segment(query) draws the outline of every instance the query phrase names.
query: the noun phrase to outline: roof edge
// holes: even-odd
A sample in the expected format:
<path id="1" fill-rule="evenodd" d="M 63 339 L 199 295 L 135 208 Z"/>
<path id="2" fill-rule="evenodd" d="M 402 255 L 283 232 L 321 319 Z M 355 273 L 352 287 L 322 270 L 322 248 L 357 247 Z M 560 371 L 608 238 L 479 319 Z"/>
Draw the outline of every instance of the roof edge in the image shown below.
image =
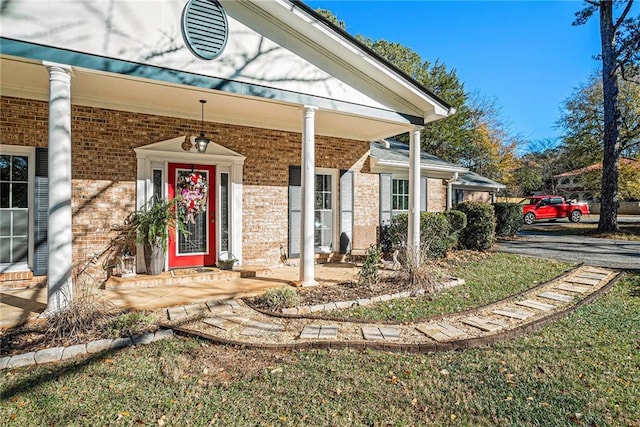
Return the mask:
<path id="1" fill-rule="evenodd" d="M 432 98 L 443 107 L 447 111 L 447 115 L 455 114 L 456 110 L 453 106 L 437 95 L 393 64 L 360 41 L 357 38 L 330 21 L 301 0 L 289 0 L 292 5 L 303 11 L 319 22 L 367 53 L 369 55 L 400 76 L 417 89 Z"/>

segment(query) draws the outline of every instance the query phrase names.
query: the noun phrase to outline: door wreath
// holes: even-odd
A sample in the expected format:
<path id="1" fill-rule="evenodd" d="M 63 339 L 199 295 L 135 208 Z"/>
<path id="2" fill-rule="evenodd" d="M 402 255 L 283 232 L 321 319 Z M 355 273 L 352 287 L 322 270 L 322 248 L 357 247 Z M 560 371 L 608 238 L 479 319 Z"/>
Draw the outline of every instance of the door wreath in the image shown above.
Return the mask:
<path id="1" fill-rule="evenodd" d="M 195 216 L 197 215 L 206 208 L 209 187 L 206 180 L 199 172 L 192 172 L 188 175 L 184 176 L 179 180 L 178 187 L 181 197 L 180 202 L 184 210 L 184 219 L 195 225 Z"/>

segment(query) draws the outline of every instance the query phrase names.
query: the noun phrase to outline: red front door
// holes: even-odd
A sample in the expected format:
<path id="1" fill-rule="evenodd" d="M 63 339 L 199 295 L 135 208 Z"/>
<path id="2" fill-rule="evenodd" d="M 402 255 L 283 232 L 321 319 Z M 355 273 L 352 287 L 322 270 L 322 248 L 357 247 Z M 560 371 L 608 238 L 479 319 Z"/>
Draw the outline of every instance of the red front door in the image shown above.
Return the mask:
<path id="1" fill-rule="evenodd" d="M 170 233 L 168 250 L 169 254 L 168 261 L 169 268 L 211 266 L 216 264 L 215 229 L 215 166 L 170 163 L 168 169 L 169 186 L 168 193 L 170 199 L 180 197 L 178 205 L 184 217 L 184 222 L 189 233 L 186 236 L 176 230 Z"/>

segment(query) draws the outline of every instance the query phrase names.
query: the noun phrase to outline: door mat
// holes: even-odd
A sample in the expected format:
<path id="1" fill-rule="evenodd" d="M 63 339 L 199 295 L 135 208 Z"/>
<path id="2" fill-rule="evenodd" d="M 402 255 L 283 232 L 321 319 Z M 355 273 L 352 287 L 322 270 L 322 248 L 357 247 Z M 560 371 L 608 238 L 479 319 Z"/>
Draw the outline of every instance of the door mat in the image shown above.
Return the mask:
<path id="1" fill-rule="evenodd" d="M 204 267 L 202 268 L 186 268 L 174 269 L 170 271 L 172 276 L 174 277 L 178 276 L 193 275 L 205 273 L 215 273 L 221 271 L 217 268 L 211 267 Z"/>

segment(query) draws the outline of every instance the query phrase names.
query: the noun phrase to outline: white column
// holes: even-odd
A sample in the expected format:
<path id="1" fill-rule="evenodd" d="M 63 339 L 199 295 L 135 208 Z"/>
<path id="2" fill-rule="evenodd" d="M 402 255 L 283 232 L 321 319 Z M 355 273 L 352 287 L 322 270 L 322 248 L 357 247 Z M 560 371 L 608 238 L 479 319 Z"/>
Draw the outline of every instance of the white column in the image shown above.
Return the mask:
<path id="1" fill-rule="evenodd" d="M 301 226 L 300 275 L 299 280 L 303 286 L 310 286 L 316 284 L 314 272 L 314 239 L 315 229 L 314 225 L 315 215 L 314 199 L 315 187 L 315 113 L 318 107 L 308 106 L 304 106 L 303 113 L 302 152 L 301 185 L 302 200 L 301 207 Z"/>
<path id="2" fill-rule="evenodd" d="M 72 241 L 71 170 L 71 93 L 70 89 L 71 75 L 71 66 L 45 62 L 44 64 L 49 73 L 48 167 L 49 179 L 48 238 L 48 265 L 47 282 L 48 292 L 47 313 L 54 313 L 65 309 L 72 300 L 73 296 L 72 275 Z"/>
<path id="3" fill-rule="evenodd" d="M 408 248 L 414 257 L 415 266 L 419 264 L 420 233 L 420 159 L 421 161 L 420 137 L 421 127 L 416 126 L 410 132 L 410 149 L 409 172 L 409 202 L 408 225 L 408 234 L 407 238 Z"/>

